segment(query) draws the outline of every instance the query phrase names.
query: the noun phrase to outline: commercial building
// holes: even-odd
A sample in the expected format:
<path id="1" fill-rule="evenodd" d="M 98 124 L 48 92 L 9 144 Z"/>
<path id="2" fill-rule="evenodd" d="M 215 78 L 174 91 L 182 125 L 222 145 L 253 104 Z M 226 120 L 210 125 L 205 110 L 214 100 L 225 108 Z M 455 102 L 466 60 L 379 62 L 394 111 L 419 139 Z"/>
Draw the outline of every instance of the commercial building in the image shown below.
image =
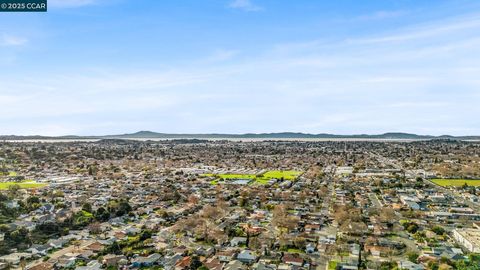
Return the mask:
<path id="1" fill-rule="evenodd" d="M 455 240 L 469 251 L 475 253 L 480 253 L 480 230 L 478 229 L 456 229 L 454 230 L 453 231 L 453 236 Z"/>

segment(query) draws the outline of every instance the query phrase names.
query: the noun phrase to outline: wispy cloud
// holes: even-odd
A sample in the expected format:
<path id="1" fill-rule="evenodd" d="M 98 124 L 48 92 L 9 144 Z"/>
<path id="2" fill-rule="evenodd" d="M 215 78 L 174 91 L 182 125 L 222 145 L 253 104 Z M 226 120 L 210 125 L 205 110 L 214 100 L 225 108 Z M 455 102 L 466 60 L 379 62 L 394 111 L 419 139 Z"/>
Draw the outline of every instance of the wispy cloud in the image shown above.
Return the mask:
<path id="1" fill-rule="evenodd" d="M 0 46 L 10 46 L 14 47 L 18 46 L 22 46 L 28 43 L 28 39 L 26 38 L 21 37 L 7 34 L 4 34 L 0 39 Z"/>
<path id="2" fill-rule="evenodd" d="M 263 10 L 263 8 L 255 4 L 250 0 L 233 0 L 229 5 L 230 8 L 239 9 L 252 12 L 259 11 Z"/>
<path id="3" fill-rule="evenodd" d="M 416 109 L 426 108 L 439 107 L 439 108 L 443 107 L 443 108 L 451 106 L 452 105 L 447 102 L 440 102 L 424 101 L 420 101 L 414 102 L 416 101 L 413 101 L 409 102 L 401 102 L 390 104 L 386 104 L 385 108 L 398 108 L 413 109 L 418 108 Z"/>
<path id="4" fill-rule="evenodd" d="M 480 19 L 478 19 L 478 15 L 474 16 L 470 16 L 459 18 L 454 19 L 454 20 L 437 22 L 429 24 L 418 26 L 418 25 L 413 28 L 406 29 L 400 30 L 398 34 L 380 36 L 376 37 L 355 39 L 351 39 L 348 41 L 355 43 L 376 43 L 397 42 L 401 42 L 413 40 L 417 39 L 428 38 L 434 36 L 446 35 L 450 33 L 454 34 L 458 34 L 459 31 L 466 30 L 477 30 L 480 26 Z"/>
<path id="5" fill-rule="evenodd" d="M 219 50 L 215 50 L 211 55 L 207 57 L 206 62 L 220 62 L 230 60 L 236 56 L 241 52 L 237 50 L 217 49 Z"/>
<path id="6" fill-rule="evenodd" d="M 402 10 L 396 10 L 392 11 L 383 10 L 375 12 L 371 14 L 364 15 L 354 18 L 354 20 L 364 21 L 373 20 L 378 20 L 396 18 L 406 15 L 409 12 Z"/>

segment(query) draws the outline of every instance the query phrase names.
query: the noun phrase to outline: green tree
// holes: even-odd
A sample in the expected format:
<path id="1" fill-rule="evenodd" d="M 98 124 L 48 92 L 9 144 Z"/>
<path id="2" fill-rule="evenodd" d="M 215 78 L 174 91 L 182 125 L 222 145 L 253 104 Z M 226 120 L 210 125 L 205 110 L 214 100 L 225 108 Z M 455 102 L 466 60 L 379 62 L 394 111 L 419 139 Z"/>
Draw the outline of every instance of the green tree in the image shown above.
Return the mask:
<path id="1" fill-rule="evenodd" d="M 192 256 L 191 262 L 189 268 L 187 269 L 191 270 L 195 270 L 199 269 L 202 265 L 202 264 L 199 259 L 198 256 Z"/>
<path id="2" fill-rule="evenodd" d="M 150 239 L 152 236 L 152 232 L 149 230 L 142 230 L 140 234 L 140 237 L 139 237 L 141 241 L 143 241 L 147 239 Z"/>
<path id="3" fill-rule="evenodd" d="M 408 222 L 404 224 L 403 225 L 406 231 L 413 234 L 417 232 L 419 228 L 419 227 L 416 223 L 412 222 Z"/>
<path id="4" fill-rule="evenodd" d="M 90 203 L 86 202 L 82 205 L 82 210 L 83 210 L 87 212 L 91 213 L 93 212 L 92 205 Z"/>
<path id="5" fill-rule="evenodd" d="M 27 203 L 30 204 L 36 204 L 34 203 L 38 204 L 40 203 L 40 199 L 36 196 L 31 196 L 27 198 Z"/>
<path id="6" fill-rule="evenodd" d="M 76 227 L 84 227 L 91 223 L 93 219 L 93 215 L 91 213 L 81 210 L 83 211 L 76 212 L 73 217 L 73 225 Z"/>
<path id="7" fill-rule="evenodd" d="M 30 242 L 29 236 L 29 232 L 25 227 L 21 227 L 13 231 L 9 234 L 9 239 L 17 244 L 26 243 Z"/>
<path id="8" fill-rule="evenodd" d="M 110 212 L 103 207 L 99 207 L 95 213 L 95 218 L 99 221 L 107 221 L 110 217 Z"/>
<path id="9" fill-rule="evenodd" d="M 409 252 L 408 254 L 407 252 L 407 256 L 409 260 L 410 261 L 414 263 L 416 263 L 419 256 L 417 253 L 413 252 Z"/>
<path id="10" fill-rule="evenodd" d="M 432 229 L 432 231 L 438 235 L 443 235 L 445 232 L 444 228 L 440 226 L 434 226 Z"/>

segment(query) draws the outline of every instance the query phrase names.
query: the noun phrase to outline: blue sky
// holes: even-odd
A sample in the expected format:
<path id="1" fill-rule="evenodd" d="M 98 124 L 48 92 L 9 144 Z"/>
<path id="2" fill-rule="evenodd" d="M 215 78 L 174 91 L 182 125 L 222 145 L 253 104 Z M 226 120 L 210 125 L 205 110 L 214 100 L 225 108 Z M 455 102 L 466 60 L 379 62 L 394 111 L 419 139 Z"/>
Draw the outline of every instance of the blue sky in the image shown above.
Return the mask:
<path id="1" fill-rule="evenodd" d="M 49 11 L 45 13 L 0 13 L 0 121 L 2 134 L 83 135 L 115 134 L 147 130 L 172 133 L 232 133 L 293 131 L 297 132 L 349 134 L 394 132 L 398 131 L 425 134 L 480 135 L 480 2 L 460 0 L 341 0 L 335 1 L 227 0 L 49 0 Z"/>

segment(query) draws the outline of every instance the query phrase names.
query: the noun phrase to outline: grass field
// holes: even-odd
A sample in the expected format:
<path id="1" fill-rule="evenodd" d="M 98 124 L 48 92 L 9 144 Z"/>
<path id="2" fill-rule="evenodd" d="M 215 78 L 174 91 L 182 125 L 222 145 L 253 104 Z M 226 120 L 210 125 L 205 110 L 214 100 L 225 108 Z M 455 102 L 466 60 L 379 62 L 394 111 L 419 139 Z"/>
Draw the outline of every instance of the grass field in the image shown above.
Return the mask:
<path id="1" fill-rule="evenodd" d="M 17 184 L 21 187 L 19 188 L 25 189 L 38 188 L 46 186 L 46 184 L 40 183 L 38 183 L 34 181 L 25 181 L 21 182 L 1 182 L 0 185 L 0 190 L 5 190 L 9 188 L 9 186 L 11 186 Z"/>
<path id="2" fill-rule="evenodd" d="M 334 261 L 329 261 L 328 265 L 328 269 L 331 270 L 335 270 L 337 266 L 338 262 Z"/>
<path id="3" fill-rule="evenodd" d="M 218 179 L 231 180 L 246 179 L 250 179 L 256 181 L 253 183 L 262 184 L 266 184 L 272 179 L 281 179 L 293 181 L 299 176 L 303 173 L 299 171 L 281 171 L 276 170 L 272 171 L 268 171 L 261 175 L 247 174 L 217 174 L 219 175 L 211 174 L 202 174 L 201 176 L 211 177 L 215 177 Z M 212 184 L 216 184 L 219 182 L 215 180 L 210 182 Z"/>
<path id="4" fill-rule="evenodd" d="M 256 177 L 256 175 L 248 174 L 221 174 L 216 176 L 219 178 L 222 179 L 255 179 Z"/>
<path id="5" fill-rule="evenodd" d="M 432 179 L 431 181 L 436 184 L 445 187 L 450 186 L 454 186 L 459 187 L 457 186 L 462 186 L 465 184 L 467 184 L 469 186 L 480 186 L 480 179 L 473 180 L 469 179 Z"/>
<path id="6" fill-rule="evenodd" d="M 298 171 L 269 171 L 263 174 L 263 178 L 264 178 L 273 179 L 271 178 L 279 179 L 283 178 L 285 180 L 294 180 L 302 174 L 302 172 Z"/>

